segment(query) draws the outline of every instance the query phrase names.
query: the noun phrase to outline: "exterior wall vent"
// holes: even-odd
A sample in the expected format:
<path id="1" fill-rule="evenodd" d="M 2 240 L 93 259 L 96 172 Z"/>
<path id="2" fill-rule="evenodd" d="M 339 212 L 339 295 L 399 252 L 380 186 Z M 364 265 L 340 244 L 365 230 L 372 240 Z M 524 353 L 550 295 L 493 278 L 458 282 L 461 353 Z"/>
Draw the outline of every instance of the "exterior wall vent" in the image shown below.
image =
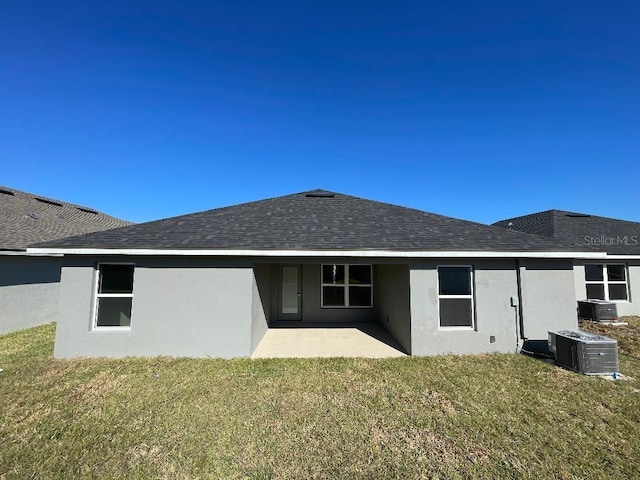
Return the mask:
<path id="1" fill-rule="evenodd" d="M 609 375 L 619 372 L 617 341 L 607 337 L 575 330 L 562 330 L 548 333 L 548 343 L 549 351 L 553 354 L 557 364 L 566 368 L 589 375 Z"/>

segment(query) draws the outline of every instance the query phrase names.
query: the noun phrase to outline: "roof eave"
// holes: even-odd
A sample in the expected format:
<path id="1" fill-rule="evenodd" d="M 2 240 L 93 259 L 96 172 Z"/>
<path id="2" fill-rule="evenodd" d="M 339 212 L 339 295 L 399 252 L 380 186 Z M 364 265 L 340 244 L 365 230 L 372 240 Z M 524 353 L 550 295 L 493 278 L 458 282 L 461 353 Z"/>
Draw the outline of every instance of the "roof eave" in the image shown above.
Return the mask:
<path id="1" fill-rule="evenodd" d="M 606 255 L 607 259 L 620 260 L 640 260 L 640 254 L 608 254 Z"/>
<path id="2" fill-rule="evenodd" d="M 472 251 L 459 250 L 455 251 L 431 250 L 427 251 L 415 250 L 335 250 L 249 249 L 167 249 L 103 248 L 28 248 L 27 253 L 31 255 L 115 255 L 138 256 L 211 256 L 234 257 L 356 257 L 379 258 L 524 258 L 590 259 L 607 257 L 606 252 L 560 251 Z"/>
<path id="3" fill-rule="evenodd" d="M 44 251 L 28 252 L 30 251 L 26 250 L 0 250 L 0 256 L 25 256 L 56 257 L 62 257 L 64 254 L 57 252 L 53 253 L 45 250 L 47 249 L 40 249 Z"/>

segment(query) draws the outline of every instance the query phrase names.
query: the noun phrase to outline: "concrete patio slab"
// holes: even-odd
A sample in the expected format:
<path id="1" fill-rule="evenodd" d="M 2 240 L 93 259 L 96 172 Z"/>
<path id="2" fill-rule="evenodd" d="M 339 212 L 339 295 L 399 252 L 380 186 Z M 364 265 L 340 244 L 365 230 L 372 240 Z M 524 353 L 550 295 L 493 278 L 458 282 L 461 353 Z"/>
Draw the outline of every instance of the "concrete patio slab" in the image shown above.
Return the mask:
<path id="1" fill-rule="evenodd" d="M 376 324 L 358 324 L 346 326 L 301 326 L 297 328 L 293 326 L 270 328 L 265 335 L 253 354 L 251 358 L 301 358 L 324 357 L 355 357 L 378 358 L 399 357 L 406 356 L 399 345 L 383 328 Z"/>

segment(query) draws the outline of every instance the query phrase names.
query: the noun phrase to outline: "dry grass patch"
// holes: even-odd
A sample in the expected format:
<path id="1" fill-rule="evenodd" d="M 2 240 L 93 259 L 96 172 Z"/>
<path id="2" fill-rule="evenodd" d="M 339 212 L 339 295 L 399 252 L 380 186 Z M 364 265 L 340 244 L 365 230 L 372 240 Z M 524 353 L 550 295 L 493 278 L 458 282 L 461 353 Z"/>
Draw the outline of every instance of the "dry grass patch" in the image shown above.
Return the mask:
<path id="1" fill-rule="evenodd" d="M 580 320 L 580 329 L 586 331 L 613 338 L 617 340 L 620 353 L 633 357 L 640 360 L 640 316 L 627 316 L 620 318 L 620 321 L 628 323 L 628 325 L 621 325 L 617 326 L 598 323 L 586 320 Z"/>
<path id="2" fill-rule="evenodd" d="M 433 408 L 438 410 L 444 414 L 453 414 L 457 413 L 455 408 L 451 401 L 445 395 L 440 392 L 436 391 L 425 390 L 421 398 L 423 406 Z"/>
<path id="3" fill-rule="evenodd" d="M 72 402 L 79 402 L 92 403 L 100 401 L 103 398 L 115 392 L 123 386 L 127 376 L 121 375 L 114 376 L 111 372 L 99 371 L 95 377 L 75 387 L 67 399 Z"/>

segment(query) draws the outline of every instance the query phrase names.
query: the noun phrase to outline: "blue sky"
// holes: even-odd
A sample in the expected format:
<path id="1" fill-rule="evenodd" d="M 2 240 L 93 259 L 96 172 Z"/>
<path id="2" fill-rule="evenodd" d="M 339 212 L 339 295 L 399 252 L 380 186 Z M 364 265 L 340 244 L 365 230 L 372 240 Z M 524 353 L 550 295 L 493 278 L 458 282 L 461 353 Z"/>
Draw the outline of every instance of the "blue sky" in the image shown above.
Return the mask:
<path id="1" fill-rule="evenodd" d="M 144 221 L 320 187 L 484 223 L 552 207 L 640 221 L 640 1 L 521 1 L 386 2 L 366 1 L 88 2 L 9 0 L 0 5 L 0 184 L 89 206 L 125 219 Z"/>

